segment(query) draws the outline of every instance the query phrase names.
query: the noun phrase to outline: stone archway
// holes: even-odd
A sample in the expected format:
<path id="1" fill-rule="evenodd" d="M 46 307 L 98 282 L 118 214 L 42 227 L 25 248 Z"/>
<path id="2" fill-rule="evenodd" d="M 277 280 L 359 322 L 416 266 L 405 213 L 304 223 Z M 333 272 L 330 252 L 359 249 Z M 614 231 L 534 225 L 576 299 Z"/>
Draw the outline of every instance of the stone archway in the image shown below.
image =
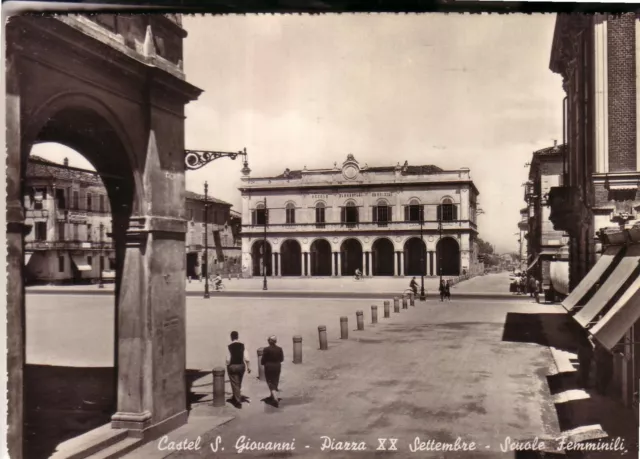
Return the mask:
<path id="1" fill-rule="evenodd" d="M 344 241 L 341 245 L 341 272 L 343 276 L 354 276 L 357 268 L 363 271 L 362 261 L 362 245 L 357 239 L 349 238 Z"/>
<path id="2" fill-rule="evenodd" d="M 426 275 L 426 245 L 420 238 L 412 237 L 406 241 L 404 245 L 405 273 L 408 276 L 419 276 Z"/>
<path id="3" fill-rule="evenodd" d="M 292 239 L 288 239 L 282 243 L 280 250 L 281 258 L 281 264 L 280 271 L 282 276 L 302 276 L 301 247 L 298 241 Z"/>
<path id="4" fill-rule="evenodd" d="M 311 276 L 331 276 L 332 272 L 332 252 L 330 243 L 325 239 L 316 239 L 311 245 L 311 250 L 310 254 L 311 260 Z"/>
<path id="5" fill-rule="evenodd" d="M 375 240 L 372 246 L 372 276 L 394 276 L 394 263 L 395 255 L 393 243 L 388 238 L 380 238 Z"/>
<path id="6" fill-rule="evenodd" d="M 23 281 L 25 217 L 22 202 L 22 187 L 28 155 L 33 144 L 40 142 L 57 142 L 80 152 L 92 163 L 106 188 L 111 205 L 116 262 L 114 359 L 117 373 L 117 408 L 112 417 L 112 427 L 132 431 L 129 435 L 151 440 L 163 432 L 186 422 L 185 349 L 185 242 L 186 222 L 184 218 L 184 105 L 197 98 L 201 91 L 185 81 L 181 68 L 183 30 L 175 18 L 159 15 L 153 18 L 129 18 L 140 25 L 119 30 L 126 42 L 114 45 L 111 29 L 96 34 L 94 29 L 103 27 L 95 17 L 42 17 L 14 16 L 6 25 L 7 175 L 7 214 L 8 280 L 7 313 L 9 378 L 8 383 L 10 424 L 8 438 L 11 458 L 23 458 L 23 399 L 25 352 L 25 293 Z M 155 51 L 153 32 L 165 35 L 171 46 Z M 162 66 L 155 66 L 155 56 L 166 52 Z M 143 50 L 135 47 L 135 42 L 146 43 Z"/>
<path id="7" fill-rule="evenodd" d="M 267 241 L 265 246 L 265 241 L 261 240 L 254 241 L 252 248 L 252 276 L 264 276 L 264 271 L 266 268 L 266 276 L 272 276 L 272 251 L 271 244 Z"/>
<path id="8" fill-rule="evenodd" d="M 438 268 L 438 275 L 449 276 L 456 276 L 460 275 L 460 251 L 458 243 L 454 238 L 446 237 L 437 242 L 436 248 L 436 252 Z"/>

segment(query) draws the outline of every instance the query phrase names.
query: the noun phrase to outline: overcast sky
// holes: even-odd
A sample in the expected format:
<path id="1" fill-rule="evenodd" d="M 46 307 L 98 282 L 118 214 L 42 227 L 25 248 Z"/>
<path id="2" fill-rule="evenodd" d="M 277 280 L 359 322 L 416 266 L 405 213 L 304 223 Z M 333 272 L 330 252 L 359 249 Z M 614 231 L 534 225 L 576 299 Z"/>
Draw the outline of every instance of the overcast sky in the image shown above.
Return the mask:
<path id="1" fill-rule="evenodd" d="M 321 168 L 343 162 L 349 152 L 368 166 L 402 163 L 436 165 L 444 169 L 471 168 L 471 176 L 480 192 L 479 203 L 485 214 L 479 217 L 479 236 L 495 245 L 500 252 L 516 250 L 519 209 L 524 206 L 522 184 L 527 178 L 527 164 L 533 151 L 562 141 L 562 79 L 548 69 L 555 15 L 344 14 L 315 16 L 299 15 L 196 16 L 183 18 L 183 24 L 189 34 L 185 41 L 184 63 L 187 80 L 206 91 L 186 109 L 186 148 L 231 151 L 247 148 L 252 175 L 280 174 L 284 169 Z M 198 171 L 187 173 L 187 189 L 202 192 L 203 180 L 208 180 L 211 194 L 240 208 L 240 160 L 219 159 Z"/>

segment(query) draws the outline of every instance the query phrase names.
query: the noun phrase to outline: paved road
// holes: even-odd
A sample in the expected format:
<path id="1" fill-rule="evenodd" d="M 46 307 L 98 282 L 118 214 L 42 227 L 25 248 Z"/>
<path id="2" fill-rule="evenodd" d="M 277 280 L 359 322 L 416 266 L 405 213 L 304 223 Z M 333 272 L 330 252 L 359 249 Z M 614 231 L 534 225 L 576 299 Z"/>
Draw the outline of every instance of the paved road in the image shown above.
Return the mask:
<path id="1" fill-rule="evenodd" d="M 455 301 L 423 304 L 397 314 L 375 326 L 368 326 L 364 332 L 352 332 L 349 341 L 332 338 L 327 352 L 306 348 L 303 365 L 292 365 L 289 343 L 285 340 L 284 346 L 287 357 L 283 370 L 281 407 L 276 409 L 259 401 L 268 393 L 264 384 L 251 377 L 246 379 L 244 391 L 254 402 L 240 410 L 227 406 L 220 412 L 236 414 L 235 420 L 204 435 L 199 451 L 176 453 L 171 458 L 214 457 L 236 457 L 235 443 L 242 437 L 261 442 L 295 442 L 296 450 L 293 456 L 342 458 L 373 457 L 380 438 L 397 438 L 400 451 L 396 457 L 419 457 L 474 458 L 515 457 L 513 452 L 502 454 L 500 447 L 507 437 L 519 440 L 560 433 L 545 377 L 552 363 L 548 347 L 536 344 L 535 321 L 531 313 L 557 311 L 550 306 L 539 305 L 523 300 L 506 303 Z M 413 455 L 409 448 L 417 436 L 423 441 L 455 442 L 459 436 L 463 442 L 477 442 L 478 451 L 453 453 L 424 452 Z M 322 435 L 340 441 L 365 442 L 367 451 L 359 455 L 353 452 L 321 451 Z M 161 457 L 154 442 L 130 457 L 143 458 Z M 210 380 L 199 381 L 205 404 L 210 402 Z M 208 446 L 219 435 L 226 450 L 213 454 Z M 242 455 L 250 457 L 289 457 L 266 452 L 245 451 Z"/>

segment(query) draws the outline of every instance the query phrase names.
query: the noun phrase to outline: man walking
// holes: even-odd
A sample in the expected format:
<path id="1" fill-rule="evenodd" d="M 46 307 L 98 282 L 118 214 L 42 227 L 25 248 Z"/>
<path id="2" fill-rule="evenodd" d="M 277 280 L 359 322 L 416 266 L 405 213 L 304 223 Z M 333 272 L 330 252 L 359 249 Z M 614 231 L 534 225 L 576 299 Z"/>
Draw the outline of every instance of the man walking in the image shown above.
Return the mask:
<path id="1" fill-rule="evenodd" d="M 245 369 L 250 375 L 251 371 L 249 365 L 250 363 L 248 354 L 243 343 L 238 341 L 239 335 L 237 331 L 232 331 L 230 335 L 232 343 L 227 347 L 229 352 L 226 361 L 228 374 L 233 395 L 229 401 L 237 408 L 242 408 L 242 400 L 249 401 L 248 397 L 241 396 L 241 387 Z"/>
<path id="2" fill-rule="evenodd" d="M 276 394 L 279 390 L 278 388 L 281 369 L 281 365 L 284 360 L 284 356 L 282 348 L 276 345 L 277 341 L 277 337 L 273 335 L 268 338 L 269 346 L 263 349 L 263 353 L 261 363 L 264 367 L 265 377 L 270 393 L 270 400 L 277 408 L 279 405 L 279 401 Z"/>

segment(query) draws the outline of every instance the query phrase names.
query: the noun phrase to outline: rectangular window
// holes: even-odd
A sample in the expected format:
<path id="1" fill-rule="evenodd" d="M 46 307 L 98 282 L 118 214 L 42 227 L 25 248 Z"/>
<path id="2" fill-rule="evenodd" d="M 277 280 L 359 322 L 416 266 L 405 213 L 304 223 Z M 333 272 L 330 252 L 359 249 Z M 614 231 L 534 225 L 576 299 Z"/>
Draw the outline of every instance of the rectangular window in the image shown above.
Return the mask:
<path id="1" fill-rule="evenodd" d="M 58 258 L 58 269 L 61 273 L 65 271 L 65 260 L 64 256 L 60 255 Z"/>
<path id="2" fill-rule="evenodd" d="M 342 208 L 342 212 L 341 219 L 342 223 L 349 227 L 353 227 L 357 225 L 359 218 L 358 208 L 354 205 L 348 205 Z"/>
<path id="3" fill-rule="evenodd" d="M 424 221 L 424 205 L 410 205 L 405 207 L 405 221 L 409 221 L 414 222 Z"/>
<path id="4" fill-rule="evenodd" d="M 87 239 L 88 241 L 92 241 L 92 231 L 93 229 L 92 224 L 87 224 Z"/>
<path id="5" fill-rule="evenodd" d="M 58 227 L 58 241 L 64 241 L 65 239 L 65 231 L 66 223 L 64 222 L 59 222 L 57 223 Z"/>
<path id="6" fill-rule="evenodd" d="M 35 225 L 35 240 L 38 241 L 46 241 L 47 237 L 47 223 L 45 222 L 36 222 Z"/>
<path id="7" fill-rule="evenodd" d="M 79 224 L 77 223 L 73 223 L 72 232 L 72 240 L 75 241 L 79 241 Z"/>
<path id="8" fill-rule="evenodd" d="M 255 211 L 254 209 L 252 220 L 252 221 L 256 222 L 252 224 L 259 225 L 264 225 L 268 224 L 268 212 L 264 209 L 256 209 Z"/>
<path id="9" fill-rule="evenodd" d="M 295 224 L 295 208 L 291 207 L 287 207 L 289 208 L 286 208 L 286 223 L 289 224 Z"/>
<path id="10" fill-rule="evenodd" d="M 324 228 L 326 223 L 325 216 L 325 207 L 321 207 L 319 206 L 315 208 L 316 222 L 316 227 L 320 228 Z"/>
<path id="11" fill-rule="evenodd" d="M 99 198 L 99 211 L 102 213 L 106 212 L 105 211 L 105 197 L 104 195 L 100 195 Z"/>
<path id="12" fill-rule="evenodd" d="M 73 192 L 73 204 L 72 209 L 75 210 L 79 210 L 79 191 L 75 190 Z"/>
<path id="13" fill-rule="evenodd" d="M 390 219 L 391 207 L 382 205 L 380 206 L 376 206 L 372 208 L 373 214 L 373 221 L 378 223 L 378 226 L 386 226 Z"/>
<path id="14" fill-rule="evenodd" d="M 443 204 L 438 206 L 438 219 L 444 221 L 453 221 L 457 220 L 457 207 L 453 204 Z"/>
<path id="15" fill-rule="evenodd" d="M 55 194 L 56 192 L 56 197 L 57 205 L 58 209 L 62 209 L 62 210 L 66 209 L 66 203 L 65 190 L 63 189 L 56 189 Z"/>
<path id="16" fill-rule="evenodd" d="M 92 208 L 92 197 L 91 193 L 87 193 L 86 198 L 86 210 L 90 212 L 90 211 L 94 210 Z"/>
<path id="17" fill-rule="evenodd" d="M 87 264 L 92 267 L 92 256 L 87 256 Z"/>

